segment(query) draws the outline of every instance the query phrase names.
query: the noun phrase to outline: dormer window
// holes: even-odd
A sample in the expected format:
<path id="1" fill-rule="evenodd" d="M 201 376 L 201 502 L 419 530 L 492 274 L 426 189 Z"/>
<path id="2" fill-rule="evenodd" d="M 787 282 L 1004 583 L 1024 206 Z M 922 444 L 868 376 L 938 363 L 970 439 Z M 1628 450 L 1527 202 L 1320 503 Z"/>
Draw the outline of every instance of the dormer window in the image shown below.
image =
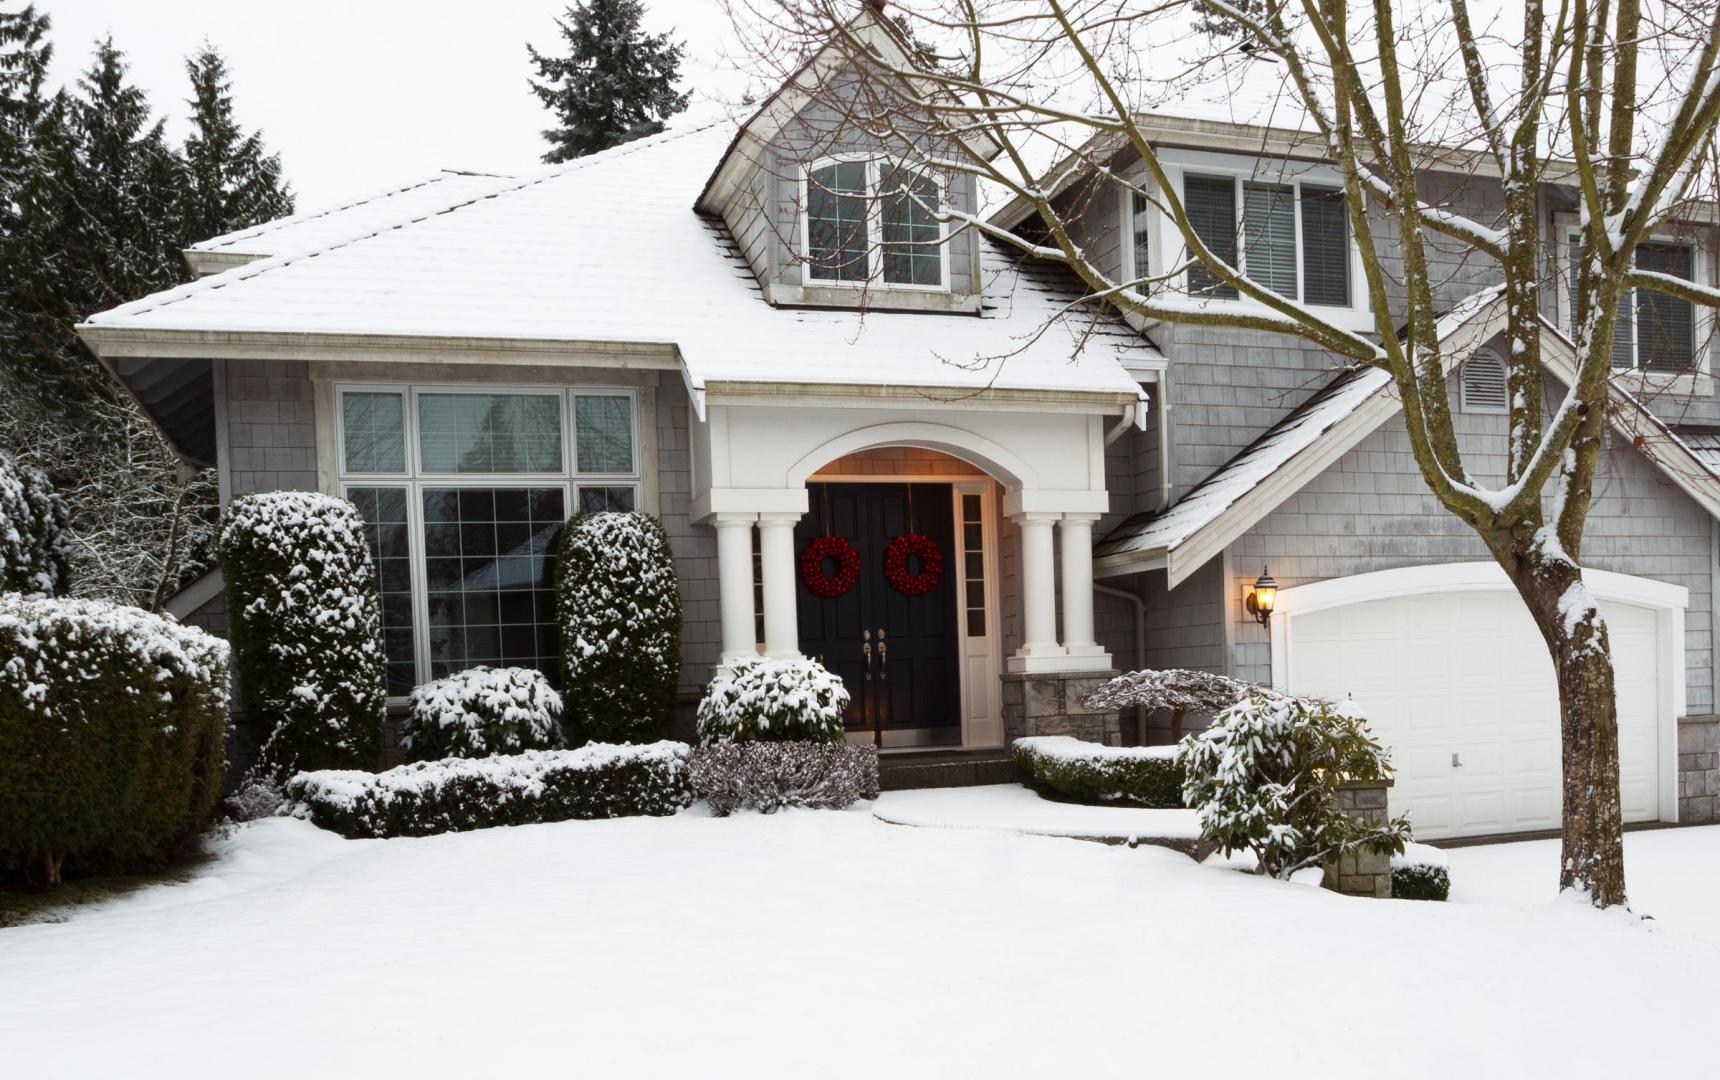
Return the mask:
<path id="1" fill-rule="evenodd" d="M 1344 193 L 1335 187 L 1305 182 L 1265 183 L 1237 175 L 1206 175 L 1190 173 L 1184 175 L 1184 206 L 1191 225 L 1204 244 L 1222 260 L 1238 267 L 1247 278 L 1289 299 L 1320 306 L 1349 307 L 1353 304 L 1350 276 L 1351 249 Z M 1219 282 L 1204 265 L 1197 262 L 1188 267 L 1187 286 L 1191 294 L 1236 300 L 1239 292 L 1232 286 Z"/>
<path id="2" fill-rule="evenodd" d="M 812 166 L 804 175 L 805 235 L 803 241 L 808 285 L 883 287 L 940 290 L 948 288 L 944 227 L 937 217 L 942 195 L 938 180 L 911 167 L 877 159 L 837 159 Z"/>
<path id="3" fill-rule="evenodd" d="M 1619 298 L 1612 353 L 1612 367 L 1616 370 L 1641 370 L 1659 374 L 1684 374 L 1699 368 L 1695 309 L 1688 301 L 1649 289 L 1623 291 Z M 1691 244 L 1670 239 L 1645 241 L 1636 248 L 1635 265 L 1642 270 L 1656 271 L 1687 280 L 1696 280 L 1694 251 Z M 1575 294 L 1581 237 L 1574 228 L 1566 231 L 1570 263 L 1564 298 L 1566 327 L 1574 329 Z"/>

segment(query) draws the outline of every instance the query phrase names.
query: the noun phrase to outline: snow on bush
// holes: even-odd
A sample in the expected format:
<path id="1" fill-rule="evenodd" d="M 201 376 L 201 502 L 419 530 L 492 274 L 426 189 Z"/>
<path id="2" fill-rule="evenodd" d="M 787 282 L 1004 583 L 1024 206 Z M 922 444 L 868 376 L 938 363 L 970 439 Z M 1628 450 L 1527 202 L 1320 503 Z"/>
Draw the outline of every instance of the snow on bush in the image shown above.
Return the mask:
<path id="1" fill-rule="evenodd" d="M 1185 769 L 1184 801 L 1198 811 L 1203 835 L 1227 855 L 1236 850 L 1253 850 L 1263 872 L 1285 881 L 1302 868 L 1320 866 L 1356 849 L 1388 854 L 1401 851 L 1410 834 L 1407 819 L 1399 818 L 1378 826 L 1358 821 L 1339 808 L 1336 793 L 1344 780 L 1373 781 L 1391 778 L 1387 752 L 1371 738 L 1361 712 L 1350 703 L 1337 707 L 1274 693 L 1256 693 L 1218 713 L 1210 726 L 1180 743 L 1177 761 Z"/>
<path id="2" fill-rule="evenodd" d="M 840 743 L 844 736 L 844 717 L 850 698 L 842 680 L 811 659 L 778 660 L 746 658 L 735 662 L 711 680 L 697 710 L 698 733 L 701 744 L 758 741 L 800 741 Z"/>
<path id="3" fill-rule="evenodd" d="M 423 761 L 454 757 L 474 758 L 537 749 L 560 749 L 566 745 L 560 723 L 563 701 L 542 673 L 534 669 L 475 667 L 420 686 L 413 691 L 401 741 L 411 760 Z"/>
<path id="4" fill-rule="evenodd" d="M 362 517 L 352 503 L 327 495 L 305 492 L 275 492 L 240 497 L 229 506 L 219 537 L 219 559 L 225 578 L 231 634 L 240 686 L 247 709 L 257 712 L 271 727 L 260 752 L 263 766 L 281 777 L 303 769 L 373 766 L 379 758 L 385 691 L 379 603 Z"/>
<path id="5" fill-rule="evenodd" d="M 1066 736 L 1037 736 L 1018 739 L 1013 743 L 1014 757 L 1028 785 L 1043 794 L 1086 802 L 1118 802 L 1153 808 L 1181 808 L 1184 773 L 1176 759 L 1176 746 L 1110 747 Z"/>
<path id="6" fill-rule="evenodd" d="M 1391 870 L 1394 898 L 1403 899 L 1444 901 L 1449 898 L 1450 884 L 1449 860 L 1445 853 L 1439 849 L 1423 844 L 1409 843 L 1402 852 L 1391 856 Z"/>
<path id="7" fill-rule="evenodd" d="M 558 613 L 561 629 L 568 726 L 575 744 L 590 741 L 640 742 L 664 735 L 679 683 L 682 613 L 679 589 L 667 536 L 657 519 L 642 513 L 601 512 L 575 514 L 561 534 L 558 562 Z"/>
<path id="8" fill-rule="evenodd" d="M 40 469 L 15 464 L 10 457 L 0 454 L 0 591 L 37 596 L 64 596 L 69 588 L 69 565 L 70 549 L 69 514 L 64 501 Z"/>
<path id="9" fill-rule="evenodd" d="M 589 744 L 576 750 L 528 751 L 518 755 L 412 763 L 381 773 L 332 770 L 300 773 L 287 782 L 288 813 L 352 839 L 421 836 L 499 826 L 640 815 L 669 816 L 690 804 L 686 743 L 662 741 L 644 745 Z"/>
<path id="10" fill-rule="evenodd" d="M 689 759 L 689 776 L 694 795 L 705 800 L 718 817 L 746 808 L 770 814 L 783 807 L 842 809 L 861 799 L 876 799 L 879 789 L 878 762 L 876 747 L 804 742 L 728 742 L 696 748 Z"/>
<path id="11" fill-rule="evenodd" d="M 220 792 L 226 724 L 228 646 L 220 639 L 161 616 L 104 601 L 37 598 L 0 592 L 0 869 L 22 869 L 47 884 L 57 883 L 65 859 L 81 870 L 136 868 L 154 863 L 205 828 Z"/>

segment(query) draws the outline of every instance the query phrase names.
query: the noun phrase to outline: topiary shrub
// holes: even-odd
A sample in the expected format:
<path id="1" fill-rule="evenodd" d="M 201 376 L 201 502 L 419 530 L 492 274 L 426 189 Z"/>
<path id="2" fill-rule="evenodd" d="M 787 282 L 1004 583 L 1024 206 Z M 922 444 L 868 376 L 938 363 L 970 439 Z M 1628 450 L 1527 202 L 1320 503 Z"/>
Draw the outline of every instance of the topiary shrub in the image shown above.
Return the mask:
<path id="1" fill-rule="evenodd" d="M 554 750 L 566 746 L 561 726 L 562 700 L 542 673 L 533 669 L 475 667 L 417 687 L 411 694 L 410 707 L 404 723 L 402 743 L 410 760 L 420 761 L 459 757 L 474 758 L 532 750 Z"/>
<path id="2" fill-rule="evenodd" d="M 0 592 L 13 592 L 35 596 L 63 596 L 68 592 L 70 580 L 69 560 L 70 556 L 69 512 L 64 501 L 40 469 L 17 465 L 11 458 L 0 453 Z"/>
<path id="3" fill-rule="evenodd" d="M 1392 855 L 1391 872 L 1394 898 L 1416 900 L 1445 901 L 1449 898 L 1450 876 L 1448 860 L 1444 852 L 1427 845 L 1410 843 L 1401 854 Z"/>
<path id="4" fill-rule="evenodd" d="M 331 770 L 298 774 L 287 783 L 288 813 L 350 838 L 389 838 L 578 819 L 671 815 L 690 804 L 686 744 L 663 741 L 640 746 L 593 743 L 575 750 L 529 751 L 518 755 L 407 764 L 382 773 Z"/>
<path id="5" fill-rule="evenodd" d="M 697 710 L 698 733 L 701 744 L 756 741 L 798 741 L 841 743 L 844 738 L 844 717 L 850 698 L 843 681 L 812 659 L 776 660 L 747 658 L 735 662 L 711 680 Z"/>
<path id="6" fill-rule="evenodd" d="M 1016 762 L 1028 786 L 1046 795 L 1093 803 L 1121 803 L 1154 808 L 1182 808 L 1183 769 L 1176 760 L 1176 746 L 1110 747 L 1066 736 L 1039 736 L 1017 739 L 1012 746 Z"/>
<path id="7" fill-rule="evenodd" d="M 1377 826 L 1358 821 L 1339 807 L 1336 792 L 1345 780 L 1370 781 L 1390 779 L 1389 755 L 1368 733 L 1364 717 L 1351 704 L 1339 708 L 1269 692 L 1253 694 L 1218 713 L 1210 726 L 1180 743 L 1177 761 L 1185 769 L 1184 802 L 1198 811 L 1203 836 L 1227 854 L 1244 849 L 1254 851 L 1262 872 L 1286 881 L 1298 870 L 1321 865 L 1356 850 L 1392 855 L 1401 852 L 1410 835 L 1407 819 L 1401 817 Z"/>
<path id="8" fill-rule="evenodd" d="M 694 795 L 705 800 L 718 817 L 746 808 L 770 814 L 783 807 L 842 809 L 859 800 L 877 798 L 879 790 L 878 758 L 875 747 L 801 742 L 726 742 L 694 749 L 689 762 L 689 778 Z"/>
<path id="9" fill-rule="evenodd" d="M 378 761 L 386 700 L 379 606 L 372 565 L 359 511 L 349 502 L 316 492 L 273 492 L 234 499 L 220 529 L 218 554 L 225 581 L 229 623 L 240 686 L 247 706 L 271 726 L 260 751 L 262 769 L 282 777 L 303 769 L 374 766 Z"/>
<path id="10" fill-rule="evenodd" d="M 0 593 L 0 869 L 23 871 L 42 884 L 57 884 L 67 864 L 80 871 L 143 869 L 171 856 L 207 826 L 220 792 L 227 705 L 227 643 L 161 616 L 103 601 L 35 598 Z"/>
<path id="11" fill-rule="evenodd" d="M 643 742 L 663 737 L 679 683 L 682 609 L 668 538 L 656 518 L 640 513 L 600 512 L 575 514 L 561 534 L 557 566 L 557 604 L 561 633 L 567 723 L 573 741 Z"/>

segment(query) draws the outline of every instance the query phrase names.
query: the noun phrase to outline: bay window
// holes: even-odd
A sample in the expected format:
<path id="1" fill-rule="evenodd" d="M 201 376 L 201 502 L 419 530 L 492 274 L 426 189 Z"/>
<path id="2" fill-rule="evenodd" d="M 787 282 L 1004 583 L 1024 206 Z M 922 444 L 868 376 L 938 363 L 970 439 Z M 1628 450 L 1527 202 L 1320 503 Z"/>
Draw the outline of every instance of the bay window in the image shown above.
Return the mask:
<path id="1" fill-rule="evenodd" d="M 902 288 L 947 289 L 944 228 L 937 216 L 943 198 L 938 180 L 919 170 L 877 159 L 828 161 L 806 169 L 803 180 L 804 231 L 803 248 L 808 283 L 819 285 L 879 285 Z"/>
<path id="2" fill-rule="evenodd" d="M 388 693 L 399 698 L 424 681 L 477 665 L 534 667 L 559 683 L 559 641 L 552 580 L 552 557 L 561 528 L 572 510 L 634 510 L 638 500 L 637 396 L 626 389 L 490 389 L 366 385 L 337 387 L 342 491 L 364 517 L 381 600 Z"/>

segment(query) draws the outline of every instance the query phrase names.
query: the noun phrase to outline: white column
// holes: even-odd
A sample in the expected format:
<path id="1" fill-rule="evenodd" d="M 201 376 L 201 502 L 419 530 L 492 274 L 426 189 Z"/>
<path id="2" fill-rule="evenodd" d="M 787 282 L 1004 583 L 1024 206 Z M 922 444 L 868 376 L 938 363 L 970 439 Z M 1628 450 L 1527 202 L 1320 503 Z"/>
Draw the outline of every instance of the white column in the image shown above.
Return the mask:
<path id="1" fill-rule="evenodd" d="M 758 649 L 754 603 L 752 545 L 752 530 L 757 514 L 717 514 L 712 522 L 716 530 L 722 643 L 722 664 L 727 665 L 741 658 L 756 656 Z"/>
<path id="2" fill-rule="evenodd" d="M 1096 642 L 1094 632 L 1094 601 L 1092 567 L 1092 526 L 1098 519 L 1098 515 L 1064 514 L 1061 523 L 1061 554 L 1064 645 L 1067 653 L 1072 657 L 1104 658 L 1108 665 L 1109 658 Z"/>
<path id="3" fill-rule="evenodd" d="M 1018 671 L 1033 670 L 1038 666 L 1033 661 L 1062 656 L 1064 651 L 1056 640 L 1055 613 L 1055 578 L 1052 528 L 1060 515 L 1053 513 L 1025 512 L 1012 518 L 1018 524 L 1020 535 L 1024 642 L 1011 659 L 1010 668 Z"/>
<path id="4" fill-rule="evenodd" d="M 801 655 L 798 648 L 795 560 L 793 530 L 801 515 L 797 513 L 767 512 L 759 515 L 764 617 L 764 654 L 773 659 L 798 659 Z"/>

